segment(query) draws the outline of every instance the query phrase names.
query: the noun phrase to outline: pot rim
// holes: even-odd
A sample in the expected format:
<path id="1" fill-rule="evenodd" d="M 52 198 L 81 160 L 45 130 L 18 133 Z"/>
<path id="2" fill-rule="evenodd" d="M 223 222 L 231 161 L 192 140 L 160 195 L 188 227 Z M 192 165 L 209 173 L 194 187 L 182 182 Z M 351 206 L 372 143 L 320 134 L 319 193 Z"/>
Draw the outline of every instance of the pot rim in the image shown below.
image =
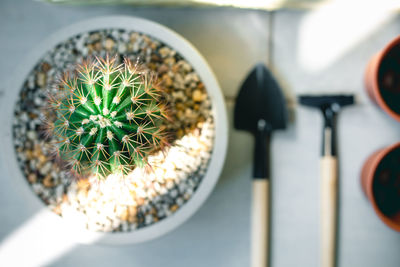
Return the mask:
<path id="1" fill-rule="evenodd" d="M 372 175 L 371 182 L 370 186 L 369 186 L 365 188 L 366 192 L 370 197 L 370 201 L 377 215 L 381 218 L 383 222 L 389 226 L 391 228 L 397 231 L 400 231 L 400 224 L 394 223 L 391 218 L 383 213 L 378 206 L 376 202 L 376 199 L 373 190 L 373 184 L 376 177 L 376 171 L 379 165 L 384 158 L 389 154 L 395 150 L 400 148 L 400 142 L 399 142 L 376 152 L 376 156 L 371 163 L 373 172 Z"/>
<path id="2" fill-rule="evenodd" d="M 1 152 L 3 168 L 9 178 L 21 192 L 21 198 L 30 203 L 29 207 L 33 207 L 39 211 L 43 209 L 56 217 L 53 221 L 65 224 L 65 230 L 70 232 L 78 242 L 84 243 L 117 244 L 130 244 L 148 241 L 159 237 L 175 229 L 186 221 L 202 206 L 213 190 L 221 174 L 227 152 L 228 136 L 228 122 L 224 99 L 221 89 L 215 76 L 207 62 L 195 47 L 180 35 L 165 26 L 149 20 L 132 16 L 100 16 L 70 25 L 52 34 L 27 55 L 8 81 L 5 88 L 9 88 L 4 92 L 3 99 L 8 101 L 3 101 L 1 121 L 3 126 L 1 130 L 3 148 Z M 112 233 L 99 233 L 72 226 L 64 219 L 48 209 L 30 187 L 17 163 L 16 153 L 13 144 L 13 136 L 12 129 L 15 104 L 26 78 L 33 68 L 46 52 L 53 48 L 59 43 L 71 37 L 84 32 L 106 29 L 108 28 L 117 28 L 135 31 L 148 35 L 164 43 L 173 48 L 183 56 L 195 69 L 204 84 L 211 101 L 215 124 L 215 133 L 213 149 L 208 167 L 202 180 L 197 189 L 189 200 L 172 215 L 151 225 L 130 232 Z"/>
<path id="3" fill-rule="evenodd" d="M 379 85 L 379 77 L 378 79 L 379 74 L 379 70 L 382 63 L 383 59 L 395 46 L 400 44 L 400 35 L 390 41 L 384 48 L 375 55 L 376 59 L 376 67 L 371 71 L 372 77 L 372 84 L 373 82 L 372 90 L 376 100 L 383 110 L 389 114 L 390 116 L 398 121 L 400 121 L 400 114 L 395 112 L 388 106 L 386 102 L 383 98 Z"/>

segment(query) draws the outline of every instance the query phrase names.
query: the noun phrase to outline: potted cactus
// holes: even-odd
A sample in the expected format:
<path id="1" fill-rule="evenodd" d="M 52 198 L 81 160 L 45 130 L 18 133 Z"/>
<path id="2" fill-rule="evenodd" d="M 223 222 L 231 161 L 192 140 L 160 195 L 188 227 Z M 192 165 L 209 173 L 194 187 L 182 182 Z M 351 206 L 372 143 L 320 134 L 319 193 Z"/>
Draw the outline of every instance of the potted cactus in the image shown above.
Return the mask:
<path id="1" fill-rule="evenodd" d="M 148 166 L 147 155 L 152 152 L 164 148 L 167 143 L 163 123 L 166 119 L 165 104 L 161 102 L 162 91 L 155 85 L 154 75 L 145 70 L 142 70 L 138 64 L 134 64 L 127 58 L 122 65 L 117 65 L 115 56 L 111 60 L 108 56 L 104 59 L 97 59 L 78 65 L 76 74 L 65 74 L 59 85 L 49 93 L 49 107 L 52 112 L 48 112 L 47 125 L 48 134 L 55 136 L 54 147 L 56 153 L 71 169 L 76 175 L 92 175 L 97 178 L 103 179 L 111 174 L 120 173 L 125 176 L 136 167 L 143 167 Z"/>
<path id="2" fill-rule="evenodd" d="M 45 206 L 48 213 L 71 229 L 77 240 L 86 243 L 94 241 L 109 244 L 138 243 L 158 237 L 176 228 L 194 214 L 205 201 L 216 184 L 225 159 L 227 144 L 227 120 L 224 102 L 219 86 L 210 68 L 196 49 L 179 35 L 156 23 L 137 18 L 116 16 L 93 19 L 73 25 L 53 35 L 27 56 L 9 85 L 4 97 L 1 135 L 3 144 L 2 161 L 4 169 L 29 203 L 39 211 Z M 143 68 L 137 64 L 136 58 L 140 58 Z"/>

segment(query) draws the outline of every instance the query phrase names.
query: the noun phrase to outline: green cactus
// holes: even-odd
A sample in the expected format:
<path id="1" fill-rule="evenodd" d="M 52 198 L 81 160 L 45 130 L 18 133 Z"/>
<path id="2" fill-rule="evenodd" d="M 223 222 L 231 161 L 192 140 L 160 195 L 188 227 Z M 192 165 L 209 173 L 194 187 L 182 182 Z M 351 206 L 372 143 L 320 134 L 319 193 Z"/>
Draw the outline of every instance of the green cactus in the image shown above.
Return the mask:
<path id="1" fill-rule="evenodd" d="M 137 166 L 142 167 L 147 165 L 147 156 L 154 150 L 161 149 L 167 144 L 163 124 L 167 117 L 164 105 L 161 100 L 161 90 L 154 83 L 154 74 L 141 70 L 139 66 L 126 59 L 123 64 L 117 66 L 115 57 L 111 59 L 109 57 L 85 62 L 77 67 L 75 75 L 65 74 L 56 90 L 58 92 L 49 94 L 49 106 L 56 118 L 48 122 L 49 130 L 56 140 L 55 146 L 57 153 L 63 161 L 66 161 L 71 168 L 77 175 L 88 174 L 94 174 L 99 177 L 105 177 L 110 174 L 119 172 L 125 175 Z"/>

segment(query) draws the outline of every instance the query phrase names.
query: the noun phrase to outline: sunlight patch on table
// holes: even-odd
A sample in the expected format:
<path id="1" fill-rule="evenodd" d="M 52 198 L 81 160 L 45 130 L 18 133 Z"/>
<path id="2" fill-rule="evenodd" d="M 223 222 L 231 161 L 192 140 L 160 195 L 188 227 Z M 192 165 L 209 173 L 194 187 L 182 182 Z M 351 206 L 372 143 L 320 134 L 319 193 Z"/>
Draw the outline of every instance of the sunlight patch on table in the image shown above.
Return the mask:
<path id="1" fill-rule="evenodd" d="M 91 235 L 87 233 L 80 233 L 78 229 L 74 229 L 73 226 L 69 227 L 60 221 L 63 220 L 47 210 L 43 209 L 10 234 L 4 239 L 0 241 L 0 266 L 46 266 L 72 249 L 76 246 L 76 239 L 77 235 L 85 234 L 87 243 L 91 243 L 101 237 L 101 235 L 94 233 Z"/>
<path id="2" fill-rule="evenodd" d="M 373 1 L 353 0 L 355 1 L 338 0 L 309 12 L 301 22 L 298 35 L 299 37 L 297 50 L 298 61 L 305 70 L 312 73 L 322 71 L 344 56 L 348 53 L 375 31 L 381 27 L 395 15 L 392 11 L 396 1 L 389 0 Z"/>

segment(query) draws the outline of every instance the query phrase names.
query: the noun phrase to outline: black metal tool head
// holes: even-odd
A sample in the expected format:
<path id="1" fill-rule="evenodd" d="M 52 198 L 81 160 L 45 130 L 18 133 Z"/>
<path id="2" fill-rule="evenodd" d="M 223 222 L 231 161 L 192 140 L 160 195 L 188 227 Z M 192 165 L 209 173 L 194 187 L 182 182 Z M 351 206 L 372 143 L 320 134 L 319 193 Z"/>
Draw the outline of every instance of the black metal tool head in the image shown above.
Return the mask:
<path id="1" fill-rule="evenodd" d="M 303 95 L 299 97 L 299 100 L 300 104 L 307 106 L 318 108 L 322 110 L 329 108 L 334 108 L 338 109 L 345 106 L 354 104 L 354 96 L 352 95 Z"/>
<path id="2" fill-rule="evenodd" d="M 287 120 L 287 111 L 286 102 L 280 87 L 264 64 L 258 64 L 251 72 L 242 85 L 236 100 L 236 103 L 234 111 L 234 126 L 236 129 L 249 131 L 253 133 L 260 130 L 269 132 L 275 129 L 282 129 L 286 128 Z"/>
<path id="3" fill-rule="evenodd" d="M 299 97 L 300 104 L 311 107 L 321 110 L 324 118 L 323 135 L 322 156 L 337 156 L 336 131 L 336 118 L 338 113 L 342 107 L 354 104 L 354 95 L 304 95 Z"/>

